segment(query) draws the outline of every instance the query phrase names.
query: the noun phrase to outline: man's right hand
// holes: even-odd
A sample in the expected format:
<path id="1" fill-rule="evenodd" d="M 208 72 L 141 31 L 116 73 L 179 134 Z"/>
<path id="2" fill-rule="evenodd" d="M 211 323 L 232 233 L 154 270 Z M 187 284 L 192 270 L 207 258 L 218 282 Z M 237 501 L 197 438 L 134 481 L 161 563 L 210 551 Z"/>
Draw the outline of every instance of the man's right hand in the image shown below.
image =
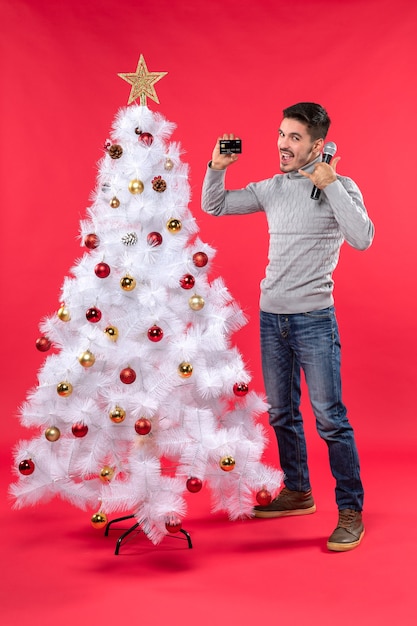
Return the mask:
<path id="1" fill-rule="evenodd" d="M 210 165 L 211 168 L 217 170 L 224 170 L 231 164 L 238 160 L 238 155 L 234 153 L 228 154 L 220 154 L 220 141 L 226 139 L 235 139 L 235 134 L 223 134 L 223 136 L 218 138 L 217 142 L 212 154 L 212 159 Z"/>

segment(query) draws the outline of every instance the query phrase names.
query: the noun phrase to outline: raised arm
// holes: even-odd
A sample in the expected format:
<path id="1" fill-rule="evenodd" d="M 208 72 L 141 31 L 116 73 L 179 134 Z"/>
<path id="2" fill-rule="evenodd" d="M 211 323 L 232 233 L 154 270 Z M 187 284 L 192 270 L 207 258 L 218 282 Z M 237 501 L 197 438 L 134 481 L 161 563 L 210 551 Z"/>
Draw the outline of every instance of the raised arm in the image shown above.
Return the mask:
<path id="1" fill-rule="evenodd" d="M 212 158 L 208 166 L 203 184 L 201 205 L 204 212 L 217 216 L 223 215 L 252 213 L 261 210 L 257 197 L 250 189 L 242 189 L 229 191 L 225 189 L 225 175 L 227 168 L 238 160 L 238 155 L 233 153 L 229 154 L 220 154 L 220 141 L 223 139 L 235 139 L 235 134 L 226 134 L 218 138 L 212 154 Z"/>
<path id="2" fill-rule="evenodd" d="M 312 173 L 299 170 L 302 175 L 310 179 L 314 186 L 322 190 L 329 202 L 344 238 L 352 247 L 361 250 L 367 249 L 372 244 L 374 233 L 374 226 L 367 213 L 361 192 L 353 180 L 347 177 L 337 177 L 336 172 L 336 166 L 341 157 L 335 157 L 330 164 L 319 162 Z"/>

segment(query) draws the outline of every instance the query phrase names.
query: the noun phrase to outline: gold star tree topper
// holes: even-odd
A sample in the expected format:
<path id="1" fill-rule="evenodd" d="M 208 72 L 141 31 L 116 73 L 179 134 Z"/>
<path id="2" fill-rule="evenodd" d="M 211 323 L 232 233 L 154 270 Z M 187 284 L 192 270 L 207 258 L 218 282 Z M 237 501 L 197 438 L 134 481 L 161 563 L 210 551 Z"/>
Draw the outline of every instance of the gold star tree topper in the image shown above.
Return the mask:
<path id="1" fill-rule="evenodd" d="M 142 54 L 141 55 L 135 73 L 120 73 L 117 75 L 127 82 L 132 85 L 128 103 L 129 104 L 140 97 L 140 104 L 145 107 L 146 105 L 147 98 L 150 98 L 159 104 L 159 100 L 156 93 L 154 85 L 157 82 L 167 74 L 167 72 L 149 72 L 146 63 Z"/>

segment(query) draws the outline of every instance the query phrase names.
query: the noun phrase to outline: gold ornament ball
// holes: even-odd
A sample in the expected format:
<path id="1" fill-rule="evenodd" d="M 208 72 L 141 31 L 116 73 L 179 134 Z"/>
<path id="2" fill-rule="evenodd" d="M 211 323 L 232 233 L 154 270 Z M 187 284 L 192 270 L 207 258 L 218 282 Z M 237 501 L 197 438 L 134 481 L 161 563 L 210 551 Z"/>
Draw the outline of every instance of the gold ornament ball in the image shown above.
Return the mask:
<path id="1" fill-rule="evenodd" d="M 57 386 L 57 392 L 59 396 L 63 397 L 67 397 L 71 395 L 73 390 L 71 383 L 63 381 L 64 382 L 60 382 Z"/>
<path id="2" fill-rule="evenodd" d="M 70 319 L 70 314 L 68 308 L 63 304 L 62 304 L 59 309 L 57 313 L 58 316 L 61 321 L 68 322 L 71 318 Z"/>
<path id="3" fill-rule="evenodd" d="M 109 417 L 113 423 L 119 423 L 123 422 L 126 416 L 126 413 L 124 409 L 118 406 L 117 406 L 111 411 L 110 412 Z"/>
<path id="4" fill-rule="evenodd" d="M 103 528 L 107 523 L 107 518 L 105 514 L 101 512 L 96 512 L 91 518 L 91 523 L 94 528 L 99 529 Z"/>
<path id="5" fill-rule="evenodd" d="M 189 298 L 189 305 L 192 310 L 197 311 L 201 310 L 204 306 L 205 302 L 203 297 L 195 294 Z"/>
<path id="6" fill-rule="evenodd" d="M 95 362 L 95 356 L 88 350 L 84 352 L 78 357 L 78 359 L 80 363 L 84 368 L 88 368 L 93 366 Z"/>
<path id="7" fill-rule="evenodd" d="M 57 441 L 60 437 L 60 431 L 57 427 L 53 426 L 48 428 L 45 431 L 45 436 L 48 441 L 53 442 Z"/>
<path id="8" fill-rule="evenodd" d="M 227 472 L 232 471 L 235 467 L 235 459 L 231 456 L 224 456 L 220 461 L 220 466 L 223 471 Z"/>
<path id="9" fill-rule="evenodd" d="M 118 335 L 119 335 L 118 330 L 116 327 L 112 326 L 107 326 L 104 331 L 108 338 L 112 341 L 117 341 Z"/>
<path id="10" fill-rule="evenodd" d="M 113 197 L 110 201 L 110 206 L 113 208 L 118 208 L 120 206 L 120 202 L 118 198 L 117 197 Z"/>
<path id="11" fill-rule="evenodd" d="M 114 469 L 109 466 L 104 466 L 100 471 L 100 480 L 105 483 L 110 482 L 113 477 L 114 473 Z"/>
<path id="12" fill-rule="evenodd" d="M 134 179 L 130 181 L 128 186 L 130 193 L 135 194 L 139 194 L 143 192 L 144 188 L 143 182 L 137 179 Z"/>
<path id="13" fill-rule="evenodd" d="M 181 221 L 175 218 L 171 218 L 167 223 L 166 228 L 172 233 L 176 233 L 180 231 L 182 227 Z"/>
<path id="14" fill-rule="evenodd" d="M 173 169 L 174 165 L 173 161 L 168 157 L 167 157 L 165 162 L 164 169 L 168 171 L 170 171 Z"/>
<path id="15" fill-rule="evenodd" d="M 179 375 L 183 378 L 190 378 L 193 372 L 193 366 L 188 362 L 181 362 L 178 368 Z"/>
<path id="16" fill-rule="evenodd" d="M 132 277 L 128 275 L 125 275 L 120 281 L 120 283 L 123 290 L 127 291 L 131 291 L 135 289 L 136 285 L 136 280 Z"/>

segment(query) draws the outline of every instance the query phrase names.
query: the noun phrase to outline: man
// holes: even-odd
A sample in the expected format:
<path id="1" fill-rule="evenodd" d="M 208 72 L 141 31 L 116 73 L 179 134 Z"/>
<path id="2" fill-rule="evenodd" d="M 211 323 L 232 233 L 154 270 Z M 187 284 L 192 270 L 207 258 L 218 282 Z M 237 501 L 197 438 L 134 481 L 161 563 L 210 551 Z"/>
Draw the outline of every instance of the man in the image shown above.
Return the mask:
<path id="1" fill-rule="evenodd" d="M 281 467 L 285 476 L 285 487 L 268 506 L 255 506 L 254 516 L 267 518 L 314 513 L 316 509 L 310 485 L 306 445 L 300 406 L 300 371 L 304 372 L 318 432 L 328 446 L 330 466 L 336 485 L 335 493 L 339 514 L 338 524 L 327 543 L 328 550 L 345 551 L 358 547 L 365 532 L 362 519 L 363 495 L 358 455 L 353 432 L 341 396 L 340 355 L 340 341 L 333 303 L 333 273 L 338 261 L 340 247 L 345 240 L 356 249 L 363 250 L 369 247 L 373 239 L 374 227 L 367 214 L 360 190 L 351 179 L 336 174 L 337 157 L 329 164 L 322 160 L 321 154 L 330 123 L 327 113 L 319 104 L 305 102 L 284 109 L 278 137 L 278 146 L 281 174 L 260 182 L 249 184 L 245 189 L 226 191 L 224 185 L 226 168 L 239 159 L 236 154 L 221 154 L 218 140 L 205 176 L 202 197 L 202 210 L 215 216 L 245 214 L 260 211 L 265 212 L 269 229 L 269 262 L 261 284 L 260 321 L 262 368 L 269 409 L 269 419 L 277 437 Z M 313 186 L 320 190 L 319 201 L 310 198 Z M 222 139 L 232 139 L 235 135 L 225 134 Z"/>

